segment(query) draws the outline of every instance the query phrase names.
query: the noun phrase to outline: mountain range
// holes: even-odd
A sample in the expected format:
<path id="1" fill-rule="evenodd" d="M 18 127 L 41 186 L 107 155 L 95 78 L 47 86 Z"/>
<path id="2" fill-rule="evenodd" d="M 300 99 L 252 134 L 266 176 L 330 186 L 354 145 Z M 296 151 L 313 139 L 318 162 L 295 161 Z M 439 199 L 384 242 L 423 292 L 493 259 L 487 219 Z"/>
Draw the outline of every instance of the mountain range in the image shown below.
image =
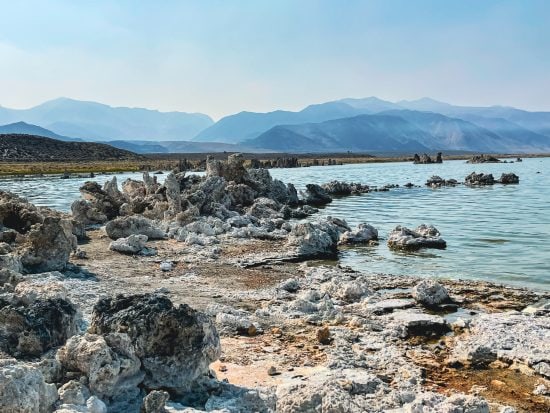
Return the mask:
<path id="1" fill-rule="evenodd" d="M 202 130 L 213 124 L 213 120 L 207 115 L 196 113 L 172 112 L 162 112 L 139 108 L 114 107 L 94 102 L 81 101 L 65 98 L 59 98 L 28 109 L 10 109 L 0 106 L 0 124 L 14 123 L 22 121 L 45 128 L 59 135 L 91 141 L 126 140 L 146 140 L 150 141 L 169 140 L 189 140 Z"/>
<path id="2" fill-rule="evenodd" d="M 173 112 L 168 113 L 136 108 L 116 108 L 93 102 L 85 102 L 64 98 L 53 100 L 27 110 L 17 110 L 0 107 L 0 123 L 15 122 L 0 128 L 0 133 L 25 133 L 66 140 L 104 141 L 114 146 L 139 153 L 170 152 L 254 151 L 258 152 L 275 151 L 297 152 L 388 151 L 413 152 L 447 150 L 491 152 L 550 152 L 550 112 L 532 112 L 505 106 L 477 107 L 457 106 L 427 98 L 410 101 L 389 102 L 375 97 L 363 98 L 349 98 L 308 106 L 299 112 L 279 110 L 267 113 L 243 112 L 224 117 L 214 123 L 207 115 L 193 113 Z"/>

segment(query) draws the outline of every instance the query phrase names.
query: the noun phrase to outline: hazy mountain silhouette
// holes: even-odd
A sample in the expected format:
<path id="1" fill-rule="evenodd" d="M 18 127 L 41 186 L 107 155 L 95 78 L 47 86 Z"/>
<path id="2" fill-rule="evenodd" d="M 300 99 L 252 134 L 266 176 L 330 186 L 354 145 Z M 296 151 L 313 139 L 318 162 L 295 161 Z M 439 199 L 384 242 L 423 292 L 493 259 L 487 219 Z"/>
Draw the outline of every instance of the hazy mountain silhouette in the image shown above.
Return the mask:
<path id="1" fill-rule="evenodd" d="M 374 97 L 362 98 L 349 98 L 309 106 L 298 112 L 278 110 L 266 113 L 242 112 L 222 118 L 215 124 L 207 115 L 176 112 L 165 113 L 140 108 L 116 108 L 93 102 L 85 102 L 64 98 L 56 99 L 27 110 L 17 110 L 0 107 L 0 123 L 13 123 L 4 127 L 5 133 L 25 133 L 65 140 L 107 141 L 117 147 L 141 153 L 252 150 L 294 151 L 381 150 L 402 150 L 406 148 L 426 149 L 495 152 L 550 152 L 550 112 L 531 112 L 510 107 L 499 106 L 481 107 L 458 106 L 428 98 L 408 101 L 391 102 Z"/>
<path id="2" fill-rule="evenodd" d="M 153 141 L 158 140 L 180 140 L 191 139 L 199 132 L 213 123 L 212 119 L 207 115 L 195 113 L 167 112 L 137 108 L 114 107 L 94 102 L 87 102 L 64 98 L 59 98 L 25 110 L 11 109 L 0 107 L 0 124 L 22 121 L 43 127 L 63 136 L 70 136 L 87 140 L 115 140 L 144 139 Z"/>
<path id="3" fill-rule="evenodd" d="M 60 135 L 41 127 L 23 122 L 18 122 L 0 126 L 0 134 L 23 134 L 41 136 L 60 140 L 65 141 L 82 141 L 79 139 Z"/>
<path id="4" fill-rule="evenodd" d="M 283 111 L 277 111 L 265 113 L 243 112 L 225 117 L 221 119 L 213 125 L 198 134 L 193 140 L 196 141 L 212 141 L 228 143 L 235 143 L 254 138 L 271 128 L 278 125 L 282 125 L 297 124 L 309 122 L 321 122 L 327 120 L 349 117 L 369 112 L 360 108 L 355 108 L 343 102 L 329 102 L 323 104 L 311 105 L 299 112 Z"/>
<path id="5" fill-rule="evenodd" d="M 304 151 L 313 152 L 332 151 L 336 152 L 349 150 L 356 151 L 423 151 L 429 149 L 419 142 L 430 139 L 428 134 L 400 117 L 385 115 L 360 115 L 355 117 L 332 120 L 319 123 L 310 123 L 298 125 L 291 125 L 277 126 L 262 134 L 255 139 L 245 142 L 249 145 L 280 151 Z"/>

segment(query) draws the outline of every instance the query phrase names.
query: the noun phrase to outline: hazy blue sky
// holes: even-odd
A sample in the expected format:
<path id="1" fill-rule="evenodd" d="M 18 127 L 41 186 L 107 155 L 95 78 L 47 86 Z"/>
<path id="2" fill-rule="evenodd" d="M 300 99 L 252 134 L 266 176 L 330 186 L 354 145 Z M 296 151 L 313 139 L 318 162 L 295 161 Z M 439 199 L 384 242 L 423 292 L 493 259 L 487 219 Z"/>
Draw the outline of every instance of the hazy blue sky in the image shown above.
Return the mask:
<path id="1" fill-rule="evenodd" d="M 98 101 L 110 104 L 207 113 L 215 117 L 244 110 L 266 111 L 278 108 L 299 109 L 308 104 L 346 97 L 377 96 L 388 100 L 411 99 L 426 96 L 459 104 L 491 105 L 500 104 L 540 110 L 550 110 L 550 1 L 437 0 L 323 1 L 304 0 L 196 1 L 116 1 L 52 0 L 48 1 L 0 0 L 0 105 L 22 109 L 59 96 Z"/>

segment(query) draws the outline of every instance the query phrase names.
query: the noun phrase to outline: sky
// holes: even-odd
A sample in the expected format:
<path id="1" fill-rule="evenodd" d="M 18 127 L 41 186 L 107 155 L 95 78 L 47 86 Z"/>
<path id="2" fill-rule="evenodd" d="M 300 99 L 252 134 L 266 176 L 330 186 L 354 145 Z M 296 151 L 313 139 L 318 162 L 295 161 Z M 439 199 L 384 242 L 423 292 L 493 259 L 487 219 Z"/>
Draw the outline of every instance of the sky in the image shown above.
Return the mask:
<path id="1" fill-rule="evenodd" d="M 550 0 L 444 0 L 362 0 L 236 0 L 158 1 L 136 0 L 121 1 L 53 0 L 46 1 L 0 0 L 0 105 L 13 108 L 27 108 L 58 97 L 95 101 L 117 106 L 143 107 L 165 111 L 202 112 L 216 118 L 245 110 L 263 112 L 279 109 L 298 110 L 308 105 L 342 98 L 375 96 L 392 101 L 428 97 L 460 105 L 507 105 L 532 110 L 550 110 Z"/>

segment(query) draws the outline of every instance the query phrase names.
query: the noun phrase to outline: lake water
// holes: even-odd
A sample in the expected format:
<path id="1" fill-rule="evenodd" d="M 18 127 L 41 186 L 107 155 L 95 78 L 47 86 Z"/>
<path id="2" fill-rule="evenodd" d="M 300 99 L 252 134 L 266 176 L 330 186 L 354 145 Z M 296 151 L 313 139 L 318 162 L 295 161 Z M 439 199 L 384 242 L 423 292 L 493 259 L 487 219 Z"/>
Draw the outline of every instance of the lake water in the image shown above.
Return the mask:
<path id="1" fill-rule="evenodd" d="M 351 226 L 365 221 L 377 228 L 382 239 L 378 246 L 349 248 L 341 252 L 341 263 L 364 271 L 408 275 L 474 278 L 546 289 L 550 289 L 550 158 L 531 158 L 519 163 L 469 165 L 462 161 L 449 161 L 442 164 L 416 165 L 409 163 L 364 164 L 296 169 L 272 169 L 273 176 L 286 182 L 293 182 L 301 189 L 308 183 L 322 183 L 335 179 L 377 185 L 414 183 L 423 187 L 408 189 L 403 187 L 384 192 L 376 192 L 338 199 L 325 208 L 323 213 L 344 218 Z M 390 251 L 384 242 L 388 234 L 397 224 L 413 228 L 423 223 L 434 224 L 447 242 L 446 250 L 425 250 L 415 253 L 401 253 Z M 503 172 L 515 172 L 520 178 L 520 185 L 498 185 L 474 188 L 463 186 L 434 189 L 422 186 L 431 175 L 438 175 L 445 179 L 453 178 L 461 181 L 473 171 L 493 174 L 498 179 Z"/>
<path id="2" fill-rule="evenodd" d="M 287 169 L 274 169 L 270 171 L 275 178 L 294 183 L 298 189 L 303 189 L 307 183 L 321 184 L 334 179 L 379 186 L 411 182 L 422 187 L 409 189 L 403 187 L 384 192 L 374 192 L 335 200 L 324 209 L 323 213 L 343 218 L 352 226 L 365 221 L 377 228 L 382 239 L 378 246 L 346 248 L 340 253 L 340 263 L 365 271 L 407 275 L 471 278 L 494 281 L 550 290 L 550 158 L 531 158 L 520 163 L 468 165 L 463 161 L 451 161 L 435 165 L 414 165 L 410 163 L 361 164 Z M 26 197 L 33 203 L 68 211 L 73 200 L 79 197 L 78 188 L 90 178 L 76 178 L 65 180 L 57 178 L 31 178 L 14 180 L 0 180 L 0 189 L 13 191 Z M 413 228 L 422 223 L 434 224 L 447 242 L 447 250 L 426 250 L 416 253 L 399 253 L 390 251 L 384 243 L 388 233 L 398 224 Z M 472 171 L 491 173 L 497 178 L 504 172 L 515 172 L 520 178 L 520 184 L 473 188 L 462 186 L 437 189 L 422 186 L 431 175 L 438 175 L 445 179 L 453 178 L 461 181 Z M 141 180 L 141 173 L 117 174 L 119 183 L 129 177 Z M 100 175 L 93 179 L 102 183 L 113 175 Z M 163 180 L 165 175 L 159 175 L 159 181 Z"/>

